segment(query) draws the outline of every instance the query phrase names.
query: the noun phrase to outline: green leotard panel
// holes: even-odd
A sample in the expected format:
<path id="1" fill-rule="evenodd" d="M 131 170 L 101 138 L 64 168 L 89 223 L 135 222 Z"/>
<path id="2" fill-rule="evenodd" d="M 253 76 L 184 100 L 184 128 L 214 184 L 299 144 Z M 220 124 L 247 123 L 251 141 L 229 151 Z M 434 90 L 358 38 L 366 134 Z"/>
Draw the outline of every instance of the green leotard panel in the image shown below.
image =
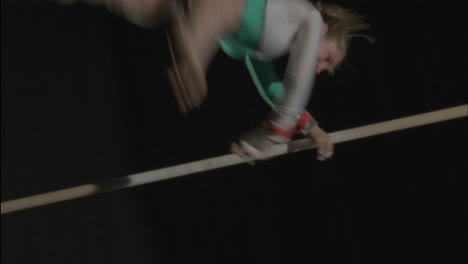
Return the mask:
<path id="1" fill-rule="evenodd" d="M 255 59 L 255 54 L 254 50 L 258 48 L 262 35 L 265 9 L 266 5 L 266 0 L 246 0 L 246 5 L 240 26 L 236 33 L 231 36 L 219 39 L 221 49 L 228 55 L 233 58 L 239 60 L 244 60 L 247 66 L 253 80 L 259 92 L 263 98 L 270 106 L 274 107 L 273 102 L 281 100 L 284 95 L 284 86 L 277 76 L 272 63 L 258 60 Z"/>
<path id="2" fill-rule="evenodd" d="M 253 51 L 258 47 L 261 39 L 263 28 L 266 0 L 246 0 L 244 11 L 242 17 L 241 23 L 238 30 L 231 36 L 219 39 L 221 47 L 227 54 L 235 59 L 243 60 L 246 55 L 253 55 Z"/>
<path id="3" fill-rule="evenodd" d="M 273 108 L 275 108 L 274 103 L 278 102 L 284 98 L 284 85 L 279 79 L 277 75 L 272 62 L 262 61 L 249 58 L 251 57 L 246 57 L 246 64 L 250 74 L 260 94 L 267 103 Z"/>

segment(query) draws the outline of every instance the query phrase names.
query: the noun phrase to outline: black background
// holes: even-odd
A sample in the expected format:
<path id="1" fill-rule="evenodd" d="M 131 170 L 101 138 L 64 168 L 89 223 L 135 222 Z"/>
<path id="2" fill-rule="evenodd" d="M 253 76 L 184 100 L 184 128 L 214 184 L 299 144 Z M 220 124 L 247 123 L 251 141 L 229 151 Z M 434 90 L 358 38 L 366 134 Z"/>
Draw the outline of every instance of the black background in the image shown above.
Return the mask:
<path id="1" fill-rule="evenodd" d="M 393 261 L 400 263 L 420 263 L 434 260 L 441 263 L 466 263 L 466 219 L 467 127 L 465 118 L 337 145 L 334 159 L 323 163 L 315 160 L 315 151 L 300 152 L 251 166 L 244 165 L 32 209 L 2 216 L 1 263 L 171 263 L 200 261 L 222 263 L 290 263 L 296 258 L 304 262 L 327 263 L 351 263 Z M 268 110 L 255 90 L 244 65 L 219 53 L 211 64 L 208 74 L 209 96 L 201 108 L 185 117 L 178 114 L 165 74 L 169 59 L 164 27 L 142 29 L 106 12 L 103 8 L 78 4 L 66 7 L 39 1 L 2 1 L 1 26 L 1 195 L 2 201 L 87 183 L 97 182 L 147 170 L 225 154 L 231 141 L 240 133 L 257 124 Z M 445 1 L 435 4 L 424 1 L 400 1 L 344 0 L 336 2 L 365 14 L 376 44 L 358 38 L 353 42 L 347 61 L 333 77 L 318 77 L 308 108 L 327 131 L 334 131 L 467 103 L 467 1 Z M 284 57 L 276 63 L 280 73 L 286 62 Z"/>

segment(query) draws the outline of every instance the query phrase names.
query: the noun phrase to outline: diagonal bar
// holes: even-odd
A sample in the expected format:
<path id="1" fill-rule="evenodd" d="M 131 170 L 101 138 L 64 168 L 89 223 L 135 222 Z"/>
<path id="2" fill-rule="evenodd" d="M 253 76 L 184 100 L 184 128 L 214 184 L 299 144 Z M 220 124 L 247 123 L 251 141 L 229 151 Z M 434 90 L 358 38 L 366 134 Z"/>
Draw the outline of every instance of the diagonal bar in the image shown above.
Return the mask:
<path id="1" fill-rule="evenodd" d="M 187 163 L 154 170 L 130 175 L 102 182 L 77 186 L 16 199 L 1 202 L 1 215 L 6 214 L 27 209 L 46 205 L 111 191 L 118 190 L 193 174 L 236 165 L 253 161 L 254 159 L 244 159 L 235 154 L 230 154 Z M 401 118 L 358 127 L 330 133 L 334 143 L 340 143 L 368 137 L 431 124 L 468 116 L 468 104 L 458 106 L 411 116 Z M 268 149 L 265 154 L 266 159 L 294 152 L 315 148 L 315 144 L 307 138 L 284 144 L 276 145 Z"/>

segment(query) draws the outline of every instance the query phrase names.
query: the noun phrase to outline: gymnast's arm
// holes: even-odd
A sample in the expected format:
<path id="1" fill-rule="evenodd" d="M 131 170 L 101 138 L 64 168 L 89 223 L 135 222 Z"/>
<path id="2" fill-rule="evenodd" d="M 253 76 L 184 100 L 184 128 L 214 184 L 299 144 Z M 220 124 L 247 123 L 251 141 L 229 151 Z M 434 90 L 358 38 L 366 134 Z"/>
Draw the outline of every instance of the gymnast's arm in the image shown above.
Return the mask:
<path id="1" fill-rule="evenodd" d="M 283 82 L 285 87 L 285 94 L 283 100 L 276 103 L 274 117 L 271 121 L 273 135 L 269 138 L 275 142 L 281 143 L 289 141 L 293 134 L 299 121 L 305 110 L 305 107 L 311 94 L 315 78 L 315 70 L 319 49 L 320 41 L 322 36 L 323 24 L 322 18 L 319 12 L 315 9 L 311 9 L 305 20 L 301 25 L 295 37 L 294 42 L 291 47 L 288 63 Z"/>

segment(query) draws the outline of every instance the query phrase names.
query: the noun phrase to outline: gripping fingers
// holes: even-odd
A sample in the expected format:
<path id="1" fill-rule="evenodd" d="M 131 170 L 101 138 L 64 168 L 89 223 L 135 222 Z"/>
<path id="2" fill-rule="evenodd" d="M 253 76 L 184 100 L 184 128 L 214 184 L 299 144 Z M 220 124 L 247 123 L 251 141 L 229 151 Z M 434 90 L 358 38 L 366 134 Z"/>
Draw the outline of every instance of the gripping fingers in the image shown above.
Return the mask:
<path id="1" fill-rule="evenodd" d="M 324 161 L 332 157 L 334 153 L 333 150 L 333 145 L 325 144 L 320 144 L 319 146 L 317 159 L 320 161 Z"/>
<path id="2" fill-rule="evenodd" d="M 256 159 L 260 159 L 264 160 L 265 158 L 265 154 L 261 151 L 256 148 L 247 142 L 243 140 L 239 140 L 241 141 L 239 142 L 241 147 L 248 155 L 253 157 Z"/>
<path id="3" fill-rule="evenodd" d="M 231 143 L 231 145 L 230 152 L 238 155 L 245 160 L 249 160 L 251 159 L 251 155 L 244 149 L 242 147 L 235 143 Z M 255 162 L 252 160 L 247 162 L 249 163 L 247 164 L 254 165 L 255 165 Z"/>

